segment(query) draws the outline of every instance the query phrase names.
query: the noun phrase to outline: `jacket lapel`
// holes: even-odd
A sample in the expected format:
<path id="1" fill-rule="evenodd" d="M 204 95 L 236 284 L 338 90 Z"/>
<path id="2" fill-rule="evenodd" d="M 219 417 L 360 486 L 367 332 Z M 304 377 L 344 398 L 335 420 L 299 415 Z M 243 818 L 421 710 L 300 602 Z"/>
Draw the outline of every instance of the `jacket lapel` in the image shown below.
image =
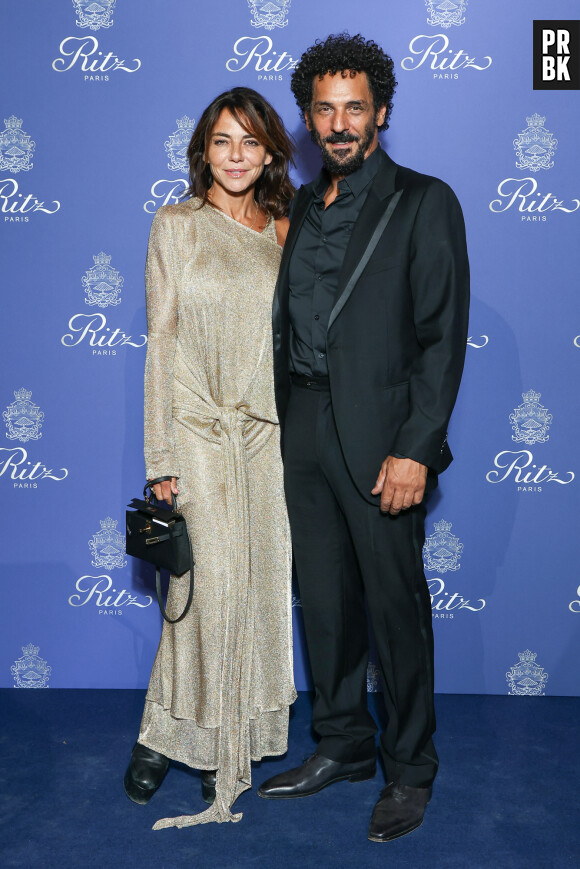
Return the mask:
<path id="1" fill-rule="evenodd" d="M 341 311 L 353 290 L 359 275 L 354 274 L 369 243 L 396 190 L 396 183 L 398 166 L 390 159 L 386 153 L 381 151 L 382 164 L 371 184 L 371 188 L 355 223 L 340 272 L 338 284 L 337 297 L 329 319 L 328 329 Z"/>

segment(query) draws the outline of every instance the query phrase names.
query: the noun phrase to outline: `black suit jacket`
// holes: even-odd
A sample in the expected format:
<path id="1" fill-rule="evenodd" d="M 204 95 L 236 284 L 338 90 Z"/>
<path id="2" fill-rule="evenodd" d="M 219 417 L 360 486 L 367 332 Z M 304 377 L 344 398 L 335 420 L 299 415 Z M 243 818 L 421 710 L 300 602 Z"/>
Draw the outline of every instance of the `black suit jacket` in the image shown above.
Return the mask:
<path id="1" fill-rule="evenodd" d="M 381 151 L 381 165 L 355 225 L 344 258 L 335 305 L 330 316 L 327 339 L 327 357 L 333 409 L 338 433 L 349 470 L 362 495 L 373 504 L 379 500 L 370 494 L 385 456 L 396 453 L 424 463 L 435 475 L 445 469 L 453 459 L 447 441 L 447 427 L 461 380 L 467 339 L 469 296 L 469 271 L 462 211 L 452 190 L 444 182 L 399 166 Z M 285 417 L 290 387 L 289 362 L 289 261 L 301 227 L 313 197 L 312 183 L 300 187 L 293 204 L 292 220 L 282 258 L 273 304 L 274 369 L 277 406 L 283 442 Z M 350 280 L 383 213 L 394 202 L 395 208 L 364 270 L 355 282 Z"/>

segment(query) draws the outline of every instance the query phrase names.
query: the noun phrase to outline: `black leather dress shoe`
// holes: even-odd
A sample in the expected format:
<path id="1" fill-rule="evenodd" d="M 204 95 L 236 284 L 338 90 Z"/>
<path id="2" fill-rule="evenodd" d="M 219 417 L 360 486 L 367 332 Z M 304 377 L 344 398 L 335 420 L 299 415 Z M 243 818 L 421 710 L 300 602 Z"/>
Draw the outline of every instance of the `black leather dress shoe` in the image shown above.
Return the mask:
<path id="1" fill-rule="evenodd" d="M 263 798 L 270 799 L 284 799 L 308 796 L 317 793 L 329 785 L 338 781 L 347 780 L 354 782 L 360 782 L 374 777 L 376 773 L 376 759 L 347 763 L 337 762 L 315 753 L 301 766 L 275 776 L 264 782 L 258 790 L 258 795 Z"/>
<path id="2" fill-rule="evenodd" d="M 201 772 L 202 794 L 202 798 L 206 803 L 213 804 L 216 794 L 216 770 L 204 770 Z"/>
<path id="3" fill-rule="evenodd" d="M 133 749 L 131 759 L 124 778 L 124 788 L 127 795 L 133 802 L 140 804 L 146 804 L 161 785 L 169 767 L 169 759 L 163 755 L 150 749 L 143 745 L 136 743 Z"/>
<path id="4" fill-rule="evenodd" d="M 376 842 L 386 842 L 408 834 L 419 827 L 422 823 L 425 810 L 431 796 L 431 788 L 418 788 L 391 782 L 382 790 L 380 798 L 374 808 L 370 824 L 368 836 L 369 840 Z"/>

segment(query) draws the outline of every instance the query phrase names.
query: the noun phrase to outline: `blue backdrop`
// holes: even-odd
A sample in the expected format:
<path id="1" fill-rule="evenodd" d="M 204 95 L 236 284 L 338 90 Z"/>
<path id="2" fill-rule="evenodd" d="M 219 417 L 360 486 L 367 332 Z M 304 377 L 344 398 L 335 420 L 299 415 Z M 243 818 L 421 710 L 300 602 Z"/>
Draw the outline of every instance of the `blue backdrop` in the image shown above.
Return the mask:
<path id="1" fill-rule="evenodd" d="M 580 361 L 580 320 L 578 304 L 580 189 L 577 168 L 580 132 L 579 91 L 532 90 L 532 21 L 547 16 L 545 2 L 370 0 L 360 4 L 339 0 L 229 0 L 222 4 L 190 3 L 185 0 L 66 0 L 32 3 L 3 3 L 0 15 L 4 37 L 0 66 L 3 88 L 0 142 L 0 230 L 4 249 L 3 282 L 4 363 L 1 394 L 0 483 L 4 508 L 0 629 L 0 685 L 28 687 L 144 687 L 147 682 L 161 627 L 151 571 L 123 556 L 124 509 L 142 484 L 142 386 L 146 339 L 143 268 L 151 216 L 162 203 L 176 201 L 187 175 L 183 150 L 205 105 L 221 91 L 240 84 L 258 88 L 277 107 L 299 146 L 295 181 L 310 180 L 320 163 L 300 120 L 288 86 L 292 65 L 315 38 L 345 29 L 376 39 L 394 57 L 399 83 L 391 125 L 382 143 L 396 161 L 450 182 L 465 211 L 473 279 L 473 300 L 465 376 L 449 436 L 455 459 L 429 506 L 424 564 L 433 599 L 438 692 L 579 694 L 580 580 L 576 569 L 580 416 L 576 375 Z M 295 661 L 297 688 L 308 687 L 299 600 L 295 598 Z M 579 14 L 576 0 L 553 0 L 548 14 L 563 21 Z M 370 664 L 369 689 L 377 689 L 376 668 Z"/>

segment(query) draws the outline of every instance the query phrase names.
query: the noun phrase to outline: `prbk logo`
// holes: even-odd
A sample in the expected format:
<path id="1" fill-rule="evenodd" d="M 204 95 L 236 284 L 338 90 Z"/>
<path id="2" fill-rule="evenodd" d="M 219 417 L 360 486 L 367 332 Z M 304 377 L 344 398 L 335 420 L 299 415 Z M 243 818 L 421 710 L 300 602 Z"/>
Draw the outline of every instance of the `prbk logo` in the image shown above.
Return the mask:
<path id="1" fill-rule="evenodd" d="M 98 3 L 93 0 L 73 0 L 73 4 L 77 15 L 76 25 L 81 28 L 88 28 L 95 31 L 101 28 L 107 28 L 113 25 L 112 15 L 116 4 L 116 0 L 99 0 Z"/>
<path id="2" fill-rule="evenodd" d="M 89 541 L 89 546 L 92 556 L 92 565 L 96 567 L 103 567 L 108 570 L 115 568 L 121 568 L 127 565 L 125 554 L 125 536 L 116 529 L 118 522 L 110 517 L 100 521 L 101 529 Z"/>
<path id="3" fill-rule="evenodd" d="M 42 437 L 41 427 L 44 419 L 44 413 L 31 400 L 32 392 L 22 388 L 14 392 L 15 401 L 7 407 L 3 414 L 7 429 L 6 437 L 12 440 L 17 440 L 24 443 L 30 440 L 37 440 Z"/>
<path id="4" fill-rule="evenodd" d="M 93 356 L 115 356 L 121 347 L 143 348 L 147 342 L 147 337 L 144 333 L 134 338 L 118 327 L 108 326 L 105 314 L 96 311 L 92 313 L 78 313 L 71 316 L 68 322 L 69 331 L 62 335 L 60 342 L 64 347 L 71 348 L 83 345 L 89 348 Z M 124 280 L 119 271 L 111 266 L 111 256 L 102 251 L 98 254 L 93 256 L 94 266 L 87 270 L 81 281 L 84 291 L 86 305 L 103 309 L 110 306 L 115 307 L 121 304 L 120 295 Z"/>
<path id="5" fill-rule="evenodd" d="M 167 168 L 173 172 L 183 172 L 186 177 L 167 179 L 163 178 L 159 179 L 152 184 L 150 191 L 152 198 L 144 203 L 143 208 L 146 213 L 154 214 L 160 206 L 171 204 L 175 204 L 181 201 L 188 186 L 187 178 L 189 171 L 189 166 L 187 158 L 187 148 L 195 127 L 195 121 L 186 115 L 176 120 L 177 128 L 164 143 L 164 148 L 168 158 Z"/>
<path id="6" fill-rule="evenodd" d="M 401 68 L 406 71 L 414 71 L 422 68 L 431 70 L 433 79 L 440 80 L 457 80 L 460 76 L 460 71 L 466 70 L 483 71 L 491 66 L 493 59 L 489 56 L 479 57 L 470 55 L 466 50 L 453 47 L 446 33 L 442 32 L 437 34 L 420 34 L 412 38 L 409 44 L 410 54 L 401 61 Z M 445 0 L 424 0 L 428 11 L 427 24 L 448 31 L 465 24 L 465 10 L 467 6 L 467 0 L 459 0 L 455 3 Z"/>
<path id="7" fill-rule="evenodd" d="M 544 485 L 551 483 L 567 485 L 574 480 L 575 474 L 570 469 L 561 476 L 545 464 L 539 464 L 539 460 L 535 461 L 533 453 L 527 449 L 519 450 L 503 450 L 495 456 L 493 469 L 487 472 L 486 481 L 492 484 L 511 482 L 516 484 L 518 492 L 541 492 Z M 549 439 L 549 432 L 554 417 L 539 401 L 541 394 L 532 390 L 522 393 L 522 401 L 508 417 L 513 432 L 511 441 L 528 446 L 546 443 Z"/>
<path id="8" fill-rule="evenodd" d="M 49 687 L 48 681 L 51 674 L 52 668 L 48 665 L 46 661 L 39 656 L 40 647 L 30 644 L 22 648 L 23 655 L 15 661 L 11 668 L 11 672 L 14 678 L 15 688 L 24 688 L 28 689 L 45 688 Z"/>
<path id="9" fill-rule="evenodd" d="M 23 119 L 12 116 L 4 119 L 5 128 L 0 134 L 0 171 L 9 171 L 12 175 L 32 170 L 34 165 L 32 158 L 35 150 L 36 144 L 27 133 L 22 130 Z M 29 214 L 36 212 L 41 212 L 52 215 L 60 209 L 60 201 L 54 200 L 47 204 L 32 194 L 26 194 L 20 191 L 18 182 L 12 177 L 0 179 L 0 211 L 4 216 L 4 223 L 29 223 Z"/>
<path id="10" fill-rule="evenodd" d="M 432 26 L 441 27 L 445 29 L 455 26 L 459 26 L 465 23 L 464 13 L 469 0 L 461 0 L 457 3 L 453 3 L 448 0 L 443 0 L 439 3 L 435 0 L 424 0 L 429 12 L 427 23 Z"/>
<path id="11" fill-rule="evenodd" d="M 519 661 L 506 672 L 506 678 L 509 688 L 508 695 L 534 696 L 545 696 L 545 687 L 548 679 L 548 675 L 541 666 L 534 662 L 538 654 L 527 650 L 518 654 Z"/>
<path id="12" fill-rule="evenodd" d="M 35 462 L 30 458 L 25 447 L 0 447 L 0 477 L 5 476 L 13 481 L 13 489 L 37 489 L 39 480 L 48 479 L 62 482 L 68 475 L 68 470 L 64 468 L 53 470 L 39 461 Z M 31 401 L 32 391 L 22 388 L 13 392 L 15 401 L 8 405 L 2 415 L 6 425 L 6 438 L 12 441 L 16 440 L 22 443 L 39 440 L 42 436 L 41 428 L 44 422 L 44 413 Z"/>
<path id="13" fill-rule="evenodd" d="M 235 41 L 233 48 L 233 56 L 228 59 L 225 64 L 227 70 L 233 73 L 248 72 L 253 69 L 256 73 L 258 81 L 278 81 L 283 79 L 283 72 L 294 69 L 297 63 L 288 52 L 275 49 L 273 39 L 266 34 L 256 36 L 242 36 Z M 269 31 L 286 27 L 289 21 L 288 14 L 291 4 L 290 0 L 278 0 L 274 3 L 261 0 L 247 0 L 247 4 L 252 12 L 250 23 L 253 28 Z"/>
<path id="14" fill-rule="evenodd" d="M 426 571 L 433 571 L 439 573 L 454 572 L 460 569 L 460 558 L 464 548 L 458 537 L 451 533 L 452 524 L 444 520 L 434 523 L 434 533 L 426 538 L 423 550 L 424 567 Z M 475 612 L 481 611 L 487 603 L 484 599 L 473 601 L 466 599 L 457 592 L 447 591 L 445 581 L 438 576 L 433 578 L 428 578 L 427 583 L 431 598 L 433 619 L 452 619 L 455 615 L 455 611 L 464 610 Z"/>
<path id="15" fill-rule="evenodd" d="M 534 174 L 523 178 L 508 177 L 502 180 L 497 187 L 498 198 L 489 202 L 489 209 L 494 213 L 504 213 L 510 210 L 520 213 L 522 222 L 546 223 L 548 213 L 561 212 L 567 214 L 575 213 L 580 207 L 580 199 L 559 199 L 553 192 L 541 193 L 539 182 L 534 176 L 542 170 L 550 170 L 554 165 L 553 158 L 559 142 L 545 126 L 546 118 L 536 113 L 526 118 L 526 127 L 513 141 L 516 157 L 515 167 Z"/>
<path id="16" fill-rule="evenodd" d="M 85 289 L 86 298 L 85 303 L 90 306 L 96 306 L 103 308 L 120 304 L 121 300 L 119 296 L 124 282 L 123 278 L 116 269 L 112 268 L 110 264 L 112 257 L 101 252 L 93 257 L 95 265 L 87 271 L 82 279 L 82 284 Z"/>
<path id="17" fill-rule="evenodd" d="M 566 21 L 533 21 L 533 90 L 580 90 L 580 20 L 568 20 Z"/>
<path id="18" fill-rule="evenodd" d="M 82 73 L 85 82 L 102 82 L 109 81 L 112 74 L 118 72 L 133 73 L 139 70 L 142 64 L 140 58 L 134 58 L 128 61 L 112 52 L 101 49 L 97 37 L 87 34 L 80 36 L 70 36 L 63 39 L 59 46 L 59 54 L 52 62 L 52 69 L 60 74 L 75 69 Z M 112 16 L 117 0 L 73 0 L 74 9 L 77 16 L 76 23 L 77 28 L 94 31 L 111 28 L 114 23 Z"/>

